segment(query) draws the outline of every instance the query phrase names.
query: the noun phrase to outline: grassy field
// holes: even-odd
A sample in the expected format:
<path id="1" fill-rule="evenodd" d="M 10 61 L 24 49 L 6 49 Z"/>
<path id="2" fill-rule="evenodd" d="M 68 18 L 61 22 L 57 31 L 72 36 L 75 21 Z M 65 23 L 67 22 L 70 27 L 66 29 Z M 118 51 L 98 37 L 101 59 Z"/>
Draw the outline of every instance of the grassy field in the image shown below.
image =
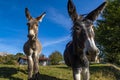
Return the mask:
<path id="1" fill-rule="evenodd" d="M 90 69 L 90 80 L 120 80 L 120 69 L 117 67 L 113 65 L 107 64 L 91 64 Z M 57 65 L 53 66 L 40 66 L 40 70 L 39 70 L 41 75 L 40 78 L 40 80 L 73 80 L 71 68 L 66 67 L 68 66 L 62 65 Z M 26 65 L 22 66 L 14 65 L 0 65 L 0 80 L 27 80 L 27 67 Z"/>

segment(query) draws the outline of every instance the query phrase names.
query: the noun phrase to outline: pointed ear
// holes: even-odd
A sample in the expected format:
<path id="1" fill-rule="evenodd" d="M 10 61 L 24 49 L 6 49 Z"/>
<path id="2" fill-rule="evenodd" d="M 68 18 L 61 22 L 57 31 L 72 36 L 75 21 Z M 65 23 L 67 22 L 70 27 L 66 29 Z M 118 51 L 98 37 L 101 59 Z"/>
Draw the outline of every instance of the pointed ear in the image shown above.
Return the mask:
<path id="1" fill-rule="evenodd" d="M 25 8 L 25 13 L 26 17 L 28 20 L 32 19 L 32 18 L 29 12 L 28 8 Z"/>
<path id="2" fill-rule="evenodd" d="M 42 20 L 46 14 L 46 12 L 43 12 L 42 15 L 41 15 L 35 19 L 38 19 L 36 20 L 42 22 Z"/>
<path id="3" fill-rule="evenodd" d="M 107 2 L 102 3 L 98 8 L 97 8 L 88 14 L 85 18 L 92 20 L 90 21 L 95 21 L 100 13 L 102 12 L 102 9 L 103 11 L 105 7 Z"/>
<path id="4" fill-rule="evenodd" d="M 69 15 L 73 21 L 74 22 L 78 17 L 78 13 L 77 15 L 76 9 L 72 1 L 73 0 L 68 0 L 68 5 L 67 3 L 68 11 Z"/>

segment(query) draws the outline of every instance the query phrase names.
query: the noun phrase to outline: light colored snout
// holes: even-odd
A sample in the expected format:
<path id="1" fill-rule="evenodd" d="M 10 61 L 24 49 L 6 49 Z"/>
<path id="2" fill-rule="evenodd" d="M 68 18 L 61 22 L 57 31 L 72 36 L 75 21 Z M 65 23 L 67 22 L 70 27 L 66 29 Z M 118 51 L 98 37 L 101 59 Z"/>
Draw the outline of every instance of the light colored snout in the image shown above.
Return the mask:
<path id="1" fill-rule="evenodd" d="M 33 39 L 35 35 L 34 30 L 30 30 L 28 34 L 28 38 Z"/>
<path id="2" fill-rule="evenodd" d="M 89 54 L 99 54 L 99 50 L 96 46 L 93 38 L 86 40 L 85 47 L 86 48 L 85 51 L 86 52 Z"/>

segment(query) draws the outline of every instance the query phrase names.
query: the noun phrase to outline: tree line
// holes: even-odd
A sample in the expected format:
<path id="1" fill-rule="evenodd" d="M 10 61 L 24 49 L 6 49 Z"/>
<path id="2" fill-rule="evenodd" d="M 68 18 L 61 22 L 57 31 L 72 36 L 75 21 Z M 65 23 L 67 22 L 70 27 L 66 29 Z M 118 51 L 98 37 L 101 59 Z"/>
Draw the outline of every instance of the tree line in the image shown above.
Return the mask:
<path id="1" fill-rule="evenodd" d="M 22 53 L 17 53 L 16 55 L 10 54 L 5 55 L 7 56 L 0 56 L 0 64 L 18 64 L 18 62 L 17 62 L 19 57 L 23 57 L 25 55 Z"/>
<path id="2" fill-rule="evenodd" d="M 17 53 L 16 55 L 10 54 L 9 54 L 5 56 L 0 56 L 0 64 L 6 64 L 11 65 L 12 64 L 13 65 L 18 64 L 18 60 L 20 57 L 24 57 L 26 56 L 22 53 Z M 50 63 L 51 65 L 55 65 L 59 64 L 60 61 L 63 61 L 63 57 L 61 53 L 59 51 L 56 51 L 52 52 L 49 56 Z M 45 58 L 45 56 L 46 55 L 42 54 L 38 57 L 43 58 Z"/>
<path id="3" fill-rule="evenodd" d="M 103 19 L 97 20 L 96 24 L 97 22 L 97 26 L 95 27 L 96 39 L 98 45 L 100 50 L 101 50 L 101 52 L 106 62 L 108 62 L 120 65 L 120 0 L 108 0 L 108 3 L 105 9 L 101 15 L 101 18 Z"/>

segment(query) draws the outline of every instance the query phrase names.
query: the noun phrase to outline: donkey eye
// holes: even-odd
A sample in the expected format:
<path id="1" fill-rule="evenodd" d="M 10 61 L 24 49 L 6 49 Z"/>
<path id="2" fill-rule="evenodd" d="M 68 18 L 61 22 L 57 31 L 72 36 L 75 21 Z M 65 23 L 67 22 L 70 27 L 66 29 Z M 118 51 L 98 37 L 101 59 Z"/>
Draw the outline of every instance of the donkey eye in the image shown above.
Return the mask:
<path id="1" fill-rule="evenodd" d="M 80 30 L 80 28 L 78 27 L 74 28 L 77 30 Z"/>
<path id="2" fill-rule="evenodd" d="M 27 23 L 28 26 L 30 26 L 30 23 Z"/>
<path id="3" fill-rule="evenodd" d="M 38 26 L 38 24 L 35 25 Z"/>

